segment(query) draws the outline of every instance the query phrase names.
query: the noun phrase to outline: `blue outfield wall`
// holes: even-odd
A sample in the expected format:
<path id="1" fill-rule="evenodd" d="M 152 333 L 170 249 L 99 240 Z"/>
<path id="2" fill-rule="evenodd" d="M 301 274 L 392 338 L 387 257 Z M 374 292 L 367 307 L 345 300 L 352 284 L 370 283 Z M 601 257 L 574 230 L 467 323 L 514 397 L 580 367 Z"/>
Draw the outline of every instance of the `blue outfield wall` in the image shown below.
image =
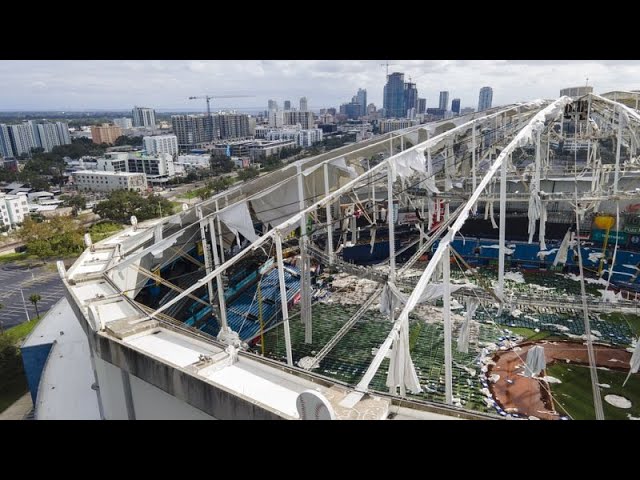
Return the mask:
<path id="1" fill-rule="evenodd" d="M 21 347 L 21 353 L 25 374 L 33 402 L 35 406 L 37 396 L 39 383 L 43 369 L 53 344 L 49 343 L 50 344 L 45 344 L 26 347 Z"/>

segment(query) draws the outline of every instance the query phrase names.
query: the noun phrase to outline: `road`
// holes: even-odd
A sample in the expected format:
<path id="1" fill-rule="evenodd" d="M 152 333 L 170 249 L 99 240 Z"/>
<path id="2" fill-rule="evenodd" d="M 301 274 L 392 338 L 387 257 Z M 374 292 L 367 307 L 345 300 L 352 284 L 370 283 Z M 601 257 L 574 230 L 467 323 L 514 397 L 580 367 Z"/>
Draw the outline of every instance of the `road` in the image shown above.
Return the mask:
<path id="1" fill-rule="evenodd" d="M 38 303 L 38 309 L 41 315 L 50 309 L 63 295 L 63 285 L 57 271 L 52 271 L 44 267 L 37 267 L 31 269 L 14 264 L 8 264 L 0 267 L 0 302 L 5 306 L 0 311 L 0 321 L 5 329 L 26 322 L 25 303 L 30 319 L 36 316 L 34 305 L 29 300 L 30 295 L 36 293 L 40 295 L 41 299 Z M 24 295 L 25 302 L 22 301 L 21 288 Z"/>

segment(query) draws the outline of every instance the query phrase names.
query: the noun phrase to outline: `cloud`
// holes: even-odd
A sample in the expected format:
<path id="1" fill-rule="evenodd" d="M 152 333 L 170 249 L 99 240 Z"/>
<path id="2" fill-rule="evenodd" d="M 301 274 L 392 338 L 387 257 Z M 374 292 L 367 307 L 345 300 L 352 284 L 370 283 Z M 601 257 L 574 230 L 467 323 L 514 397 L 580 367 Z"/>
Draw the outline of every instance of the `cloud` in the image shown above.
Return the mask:
<path id="1" fill-rule="evenodd" d="M 334 107 L 349 101 L 359 88 L 367 89 L 369 102 L 382 106 L 382 92 L 385 81 L 385 60 L 213 60 L 39 61 L 0 61 L 0 110 L 25 109 L 129 109 L 134 105 L 146 105 L 161 109 L 192 109 L 204 112 L 204 102 L 189 101 L 188 96 L 213 95 L 252 95 L 248 98 L 216 99 L 213 108 L 266 109 L 267 99 L 274 98 L 280 105 L 287 99 L 296 104 L 300 96 L 308 97 L 311 108 Z M 451 98 L 461 98 L 462 106 L 477 106 L 479 88 L 486 85 L 494 87 L 494 104 L 558 97 L 560 88 L 584 84 L 588 80 L 598 93 L 618 89 L 635 89 L 640 87 L 640 61 L 604 60 L 567 61 L 559 60 L 389 60 L 389 72 L 399 71 L 416 83 L 420 97 L 426 98 L 428 107 L 437 104 L 440 90 L 448 90 Z"/>

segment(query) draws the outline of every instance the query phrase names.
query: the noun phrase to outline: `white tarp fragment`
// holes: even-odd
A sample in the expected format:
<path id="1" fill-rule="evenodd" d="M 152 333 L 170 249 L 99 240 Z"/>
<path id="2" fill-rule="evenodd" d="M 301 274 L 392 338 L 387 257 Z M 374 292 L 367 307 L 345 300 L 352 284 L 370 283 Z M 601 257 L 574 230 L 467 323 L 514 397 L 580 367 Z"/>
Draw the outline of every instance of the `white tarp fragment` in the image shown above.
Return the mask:
<path id="1" fill-rule="evenodd" d="M 528 377 L 532 377 L 540 373 L 546 367 L 546 363 L 544 353 L 544 347 L 538 345 L 533 347 L 528 351 L 527 356 L 524 375 Z"/>
<path id="2" fill-rule="evenodd" d="M 480 246 L 481 250 L 483 248 L 487 248 L 498 249 L 501 247 L 500 246 L 496 244 L 497 245 L 484 245 Z M 511 255 L 513 254 L 515 250 L 511 248 L 505 247 L 504 250 L 506 255 Z"/>
<path id="3" fill-rule="evenodd" d="M 552 266 L 556 266 L 560 263 L 565 264 L 567 260 L 570 240 L 571 234 L 570 228 L 566 233 L 559 247 L 555 258 Z"/>
<path id="4" fill-rule="evenodd" d="M 350 165 L 347 165 L 345 157 L 341 157 L 329 162 L 329 166 L 333 167 L 340 172 L 345 173 L 352 178 L 357 178 L 358 175 L 354 167 Z"/>
<path id="5" fill-rule="evenodd" d="M 468 353 L 470 326 L 471 319 L 472 319 L 479 304 L 479 302 L 476 298 L 470 297 L 466 297 L 466 314 L 458 337 L 457 346 L 458 352 L 464 353 Z"/>
<path id="6" fill-rule="evenodd" d="M 426 174 L 426 170 L 424 154 L 424 148 L 418 148 L 404 152 L 393 159 L 393 167 L 391 169 L 392 178 L 394 182 L 398 176 L 403 179 L 407 178 L 413 175 L 417 172 Z"/>
<path id="7" fill-rule="evenodd" d="M 416 129 L 415 131 L 409 132 L 404 135 L 405 138 L 409 141 L 415 146 L 419 143 L 419 133 Z"/>
<path id="8" fill-rule="evenodd" d="M 268 224 L 273 227 L 278 225 L 288 218 L 299 212 L 299 198 L 297 180 L 295 177 L 282 184 L 276 185 L 257 197 L 253 198 L 251 202 L 257 218 L 264 223 Z"/>
<path id="9" fill-rule="evenodd" d="M 412 393 L 416 394 L 422 391 L 410 354 L 409 345 L 408 322 L 404 322 L 400 327 L 399 331 L 395 332 L 395 337 L 393 341 L 389 369 L 386 384 L 389 388 L 393 389 L 394 393 L 396 388 L 403 384 Z"/>
<path id="10" fill-rule="evenodd" d="M 541 260 L 544 260 L 547 255 L 551 255 L 557 252 L 558 250 L 557 248 L 553 248 L 550 250 L 540 250 L 537 254 L 536 256 Z"/>
<path id="11" fill-rule="evenodd" d="M 253 226 L 253 222 L 246 202 L 242 202 L 224 210 L 218 214 L 220 221 L 224 223 L 230 231 L 236 235 L 239 233 L 243 235 L 246 239 L 252 242 L 256 240 L 258 237 Z"/>
<path id="12" fill-rule="evenodd" d="M 375 248 L 376 232 L 376 228 L 375 226 L 371 226 L 370 231 L 370 239 L 371 237 L 370 246 L 370 254 L 373 254 L 374 246 Z"/>
<path id="13" fill-rule="evenodd" d="M 640 368 L 640 337 L 637 341 L 634 351 L 630 360 L 630 370 L 623 384 L 623 388 L 628 380 L 631 374 L 637 373 Z"/>
<path id="14" fill-rule="evenodd" d="M 490 219 L 492 224 L 492 228 L 497 229 L 498 229 L 498 225 L 495 221 L 494 214 L 494 201 L 490 201 L 485 203 L 485 213 L 484 218 L 486 221 L 489 217 Z"/>
<path id="15" fill-rule="evenodd" d="M 389 315 L 392 300 L 395 308 L 405 304 L 408 297 L 398 290 L 396 286 L 388 282 L 383 288 L 380 301 L 380 312 L 385 315 Z M 443 297 L 444 291 L 444 283 L 433 283 L 428 285 L 427 286 L 423 294 L 418 301 L 418 304 L 430 302 Z M 475 286 L 471 283 L 464 283 L 462 284 L 450 284 L 450 292 L 453 293 L 462 288 L 467 287 L 473 288 Z"/>
<path id="16" fill-rule="evenodd" d="M 536 228 L 536 221 L 540 219 L 542 211 L 542 202 L 539 193 L 534 184 L 531 188 L 531 191 L 529 199 L 528 214 L 528 230 L 529 236 L 528 243 L 531 244 L 532 243 Z"/>

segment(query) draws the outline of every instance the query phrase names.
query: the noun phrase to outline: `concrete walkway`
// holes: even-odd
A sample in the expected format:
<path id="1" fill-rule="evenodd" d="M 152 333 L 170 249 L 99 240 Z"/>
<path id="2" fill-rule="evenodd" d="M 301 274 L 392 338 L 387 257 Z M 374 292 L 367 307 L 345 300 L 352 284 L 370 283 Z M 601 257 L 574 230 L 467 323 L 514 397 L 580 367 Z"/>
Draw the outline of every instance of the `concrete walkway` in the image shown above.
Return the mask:
<path id="1" fill-rule="evenodd" d="M 32 410 L 33 406 L 31 395 L 28 391 L 25 395 L 24 395 L 13 404 L 0 414 L 0 421 L 5 420 L 21 420 Z"/>

